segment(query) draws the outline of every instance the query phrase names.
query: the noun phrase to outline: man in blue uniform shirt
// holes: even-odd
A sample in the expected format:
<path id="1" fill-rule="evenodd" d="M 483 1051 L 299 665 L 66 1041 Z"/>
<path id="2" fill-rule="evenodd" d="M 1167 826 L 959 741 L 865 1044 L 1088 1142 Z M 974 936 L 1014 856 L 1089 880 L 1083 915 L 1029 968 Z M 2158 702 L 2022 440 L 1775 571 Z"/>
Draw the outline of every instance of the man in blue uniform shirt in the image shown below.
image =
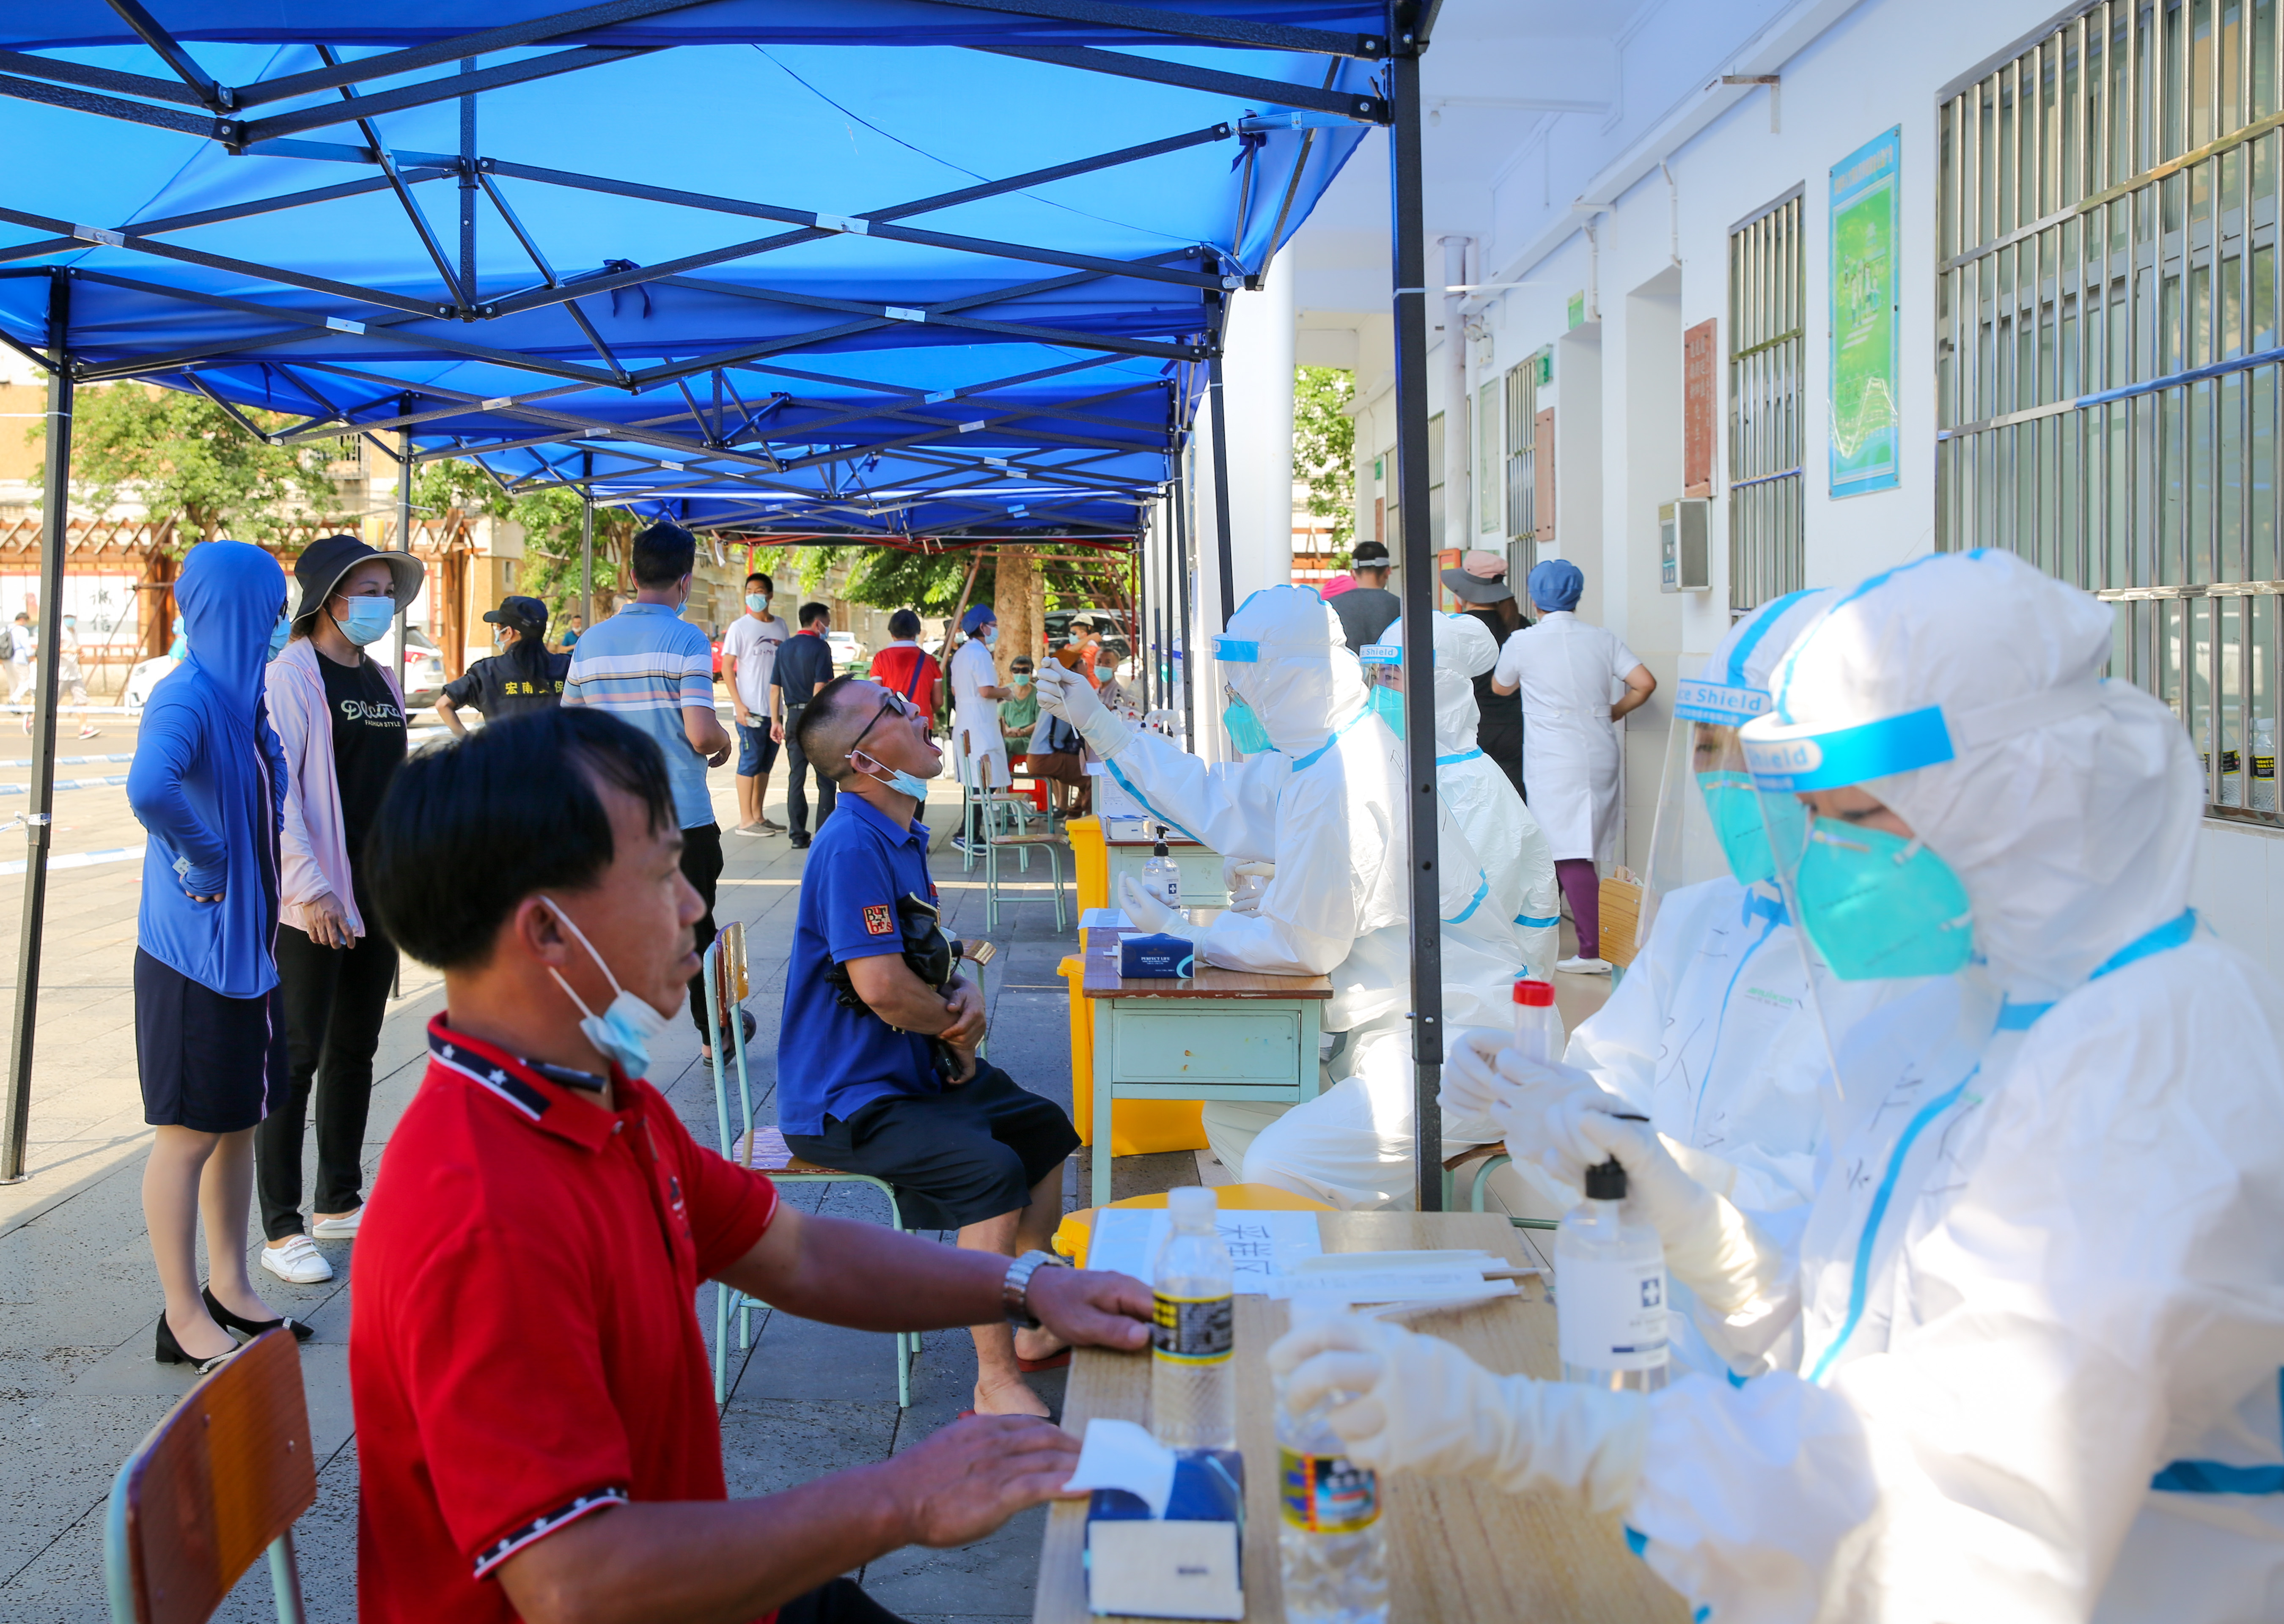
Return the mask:
<path id="1" fill-rule="evenodd" d="M 817 1164 L 888 1180 L 912 1228 L 957 1229 L 959 1246 L 1008 1254 L 1048 1247 L 1061 1216 L 1062 1166 L 1080 1142 L 1066 1113 L 974 1056 L 986 1020 L 980 988 L 958 977 L 937 982 L 949 963 L 933 925 L 938 892 L 927 869 L 928 828 L 916 820 L 942 757 L 928 738 L 928 716 L 906 699 L 872 682 L 842 676 L 819 687 L 796 724 L 802 753 L 847 798 L 817 833 L 804 874 L 781 1021 L 778 1058 L 779 1125 L 794 1153 Z M 1045 1332 L 1016 1332 L 1005 1322 L 973 1327 L 979 1368 L 974 1407 L 982 1413 L 1047 1415 L 1047 1407 L 1021 1378 L 1021 1369 L 1060 1351 Z"/>

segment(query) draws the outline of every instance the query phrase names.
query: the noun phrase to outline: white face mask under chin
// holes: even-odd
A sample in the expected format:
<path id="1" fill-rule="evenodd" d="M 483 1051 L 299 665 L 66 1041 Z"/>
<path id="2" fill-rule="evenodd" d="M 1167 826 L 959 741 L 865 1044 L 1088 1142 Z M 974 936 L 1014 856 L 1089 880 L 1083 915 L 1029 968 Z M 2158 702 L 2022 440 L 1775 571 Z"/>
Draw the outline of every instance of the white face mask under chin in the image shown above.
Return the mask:
<path id="1" fill-rule="evenodd" d="M 671 1019 L 619 985 L 612 971 L 567 912 L 550 897 L 540 897 L 589 955 L 612 986 L 615 995 L 608 1008 L 599 1015 L 594 1013 L 564 978 L 550 965 L 550 973 L 583 1016 L 578 1027 L 598 1050 L 631 1079 L 645 1076 L 649 1061 L 648 1042 L 666 1028 Z"/>

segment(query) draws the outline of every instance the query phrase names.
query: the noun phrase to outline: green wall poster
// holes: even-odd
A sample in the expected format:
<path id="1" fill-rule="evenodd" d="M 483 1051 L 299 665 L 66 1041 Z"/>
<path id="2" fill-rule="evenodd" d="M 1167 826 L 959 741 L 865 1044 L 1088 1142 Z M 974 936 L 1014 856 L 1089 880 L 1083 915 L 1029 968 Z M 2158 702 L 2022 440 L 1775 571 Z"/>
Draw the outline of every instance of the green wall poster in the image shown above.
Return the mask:
<path id="1" fill-rule="evenodd" d="M 1830 461 L 1831 495 L 1836 498 L 1894 488 L 1899 483 L 1897 268 L 1896 254 L 1899 213 L 1900 126 L 1857 149 L 1831 170 L 1831 309 Z"/>

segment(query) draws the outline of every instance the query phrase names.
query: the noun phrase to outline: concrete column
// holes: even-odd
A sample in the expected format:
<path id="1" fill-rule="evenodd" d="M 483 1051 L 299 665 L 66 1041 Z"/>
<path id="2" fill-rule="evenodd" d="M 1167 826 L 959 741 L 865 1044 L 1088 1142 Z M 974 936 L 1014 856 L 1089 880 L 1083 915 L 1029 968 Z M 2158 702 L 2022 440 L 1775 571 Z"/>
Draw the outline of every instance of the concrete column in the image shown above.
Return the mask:
<path id="1" fill-rule="evenodd" d="M 1285 254 L 1273 260 L 1262 290 L 1232 294 L 1224 363 L 1235 604 L 1263 587 L 1291 583 L 1295 318 L 1292 258 Z M 1215 576 L 1210 454 L 1201 456 L 1200 574 L 1204 579 Z M 1207 622 L 1210 631 L 1218 631 L 1221 621 L 1217 605 Z M 1210 447 L 1210 428 L 1201 428 L 1201 446 Z"/>
<path id="2" fill-rule="evenodd" d="M 1472 400 L 1468 386 L 1467 352 L 1461 309 L 1467 295 L 1444 293 L 1440 301 L 1443 324 L 1443 467 L 1444 534 L 1437 544 L 1447 549 L 1467 550 L 1475 545 L 1472 489 L 1469 474 L 1473 438 Z M 1468 237 L 1454 235 L 1438 238 L 1442 252 L 1442 286 L 1448 288 L 1466 285 Z"/>

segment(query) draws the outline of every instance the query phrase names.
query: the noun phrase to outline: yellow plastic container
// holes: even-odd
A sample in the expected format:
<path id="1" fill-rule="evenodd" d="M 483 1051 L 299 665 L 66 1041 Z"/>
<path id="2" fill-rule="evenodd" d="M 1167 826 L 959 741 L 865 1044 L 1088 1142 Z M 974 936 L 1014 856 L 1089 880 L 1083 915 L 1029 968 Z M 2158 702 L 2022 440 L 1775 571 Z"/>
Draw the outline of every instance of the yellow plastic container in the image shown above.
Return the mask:
<path id="1" fill-rule="evenodd" d="M 1108 908 L 1108 865 L 1107 847 L 1099 818 L 1091 816 L 1068 819 L 1064 830 L 1073 853 L 1077 904 L 1083 915 L 1085 910 Z"/>
<path id="2" fill-rule="evenodd" d="M 1204 1149 L 1208 1143 L 1201 1123 L 1201 1102 L 1130 1100 L 1114 1105 L 1111 1154 L 1116 1156 Z M 1091 1144 L 1092 1116 L 1092 1028 L 1091 1014 L 1083 989 L 1083 958 L 1073 955 L 1059 962 L 1058 972 L 1066 980 L 1068 992 L 1073 1118 L 1083 1144 Z"/>
<path id="3" fill-rule="evenodd" d="M 1224 1210 L 1295 1210 L 1336 1211 L 1333 1206 L 1274 1186 L 1239 1183 L 1215 1188 L 1217 1206 Z M 1055 1251 L 1083 1269 L 1085 1265 L 1095 1208 L 1087 1208 L 1064 1216 L 1052 1242 Z M 1115 1200 L 1110 1206 L 1124 1208 L 1155 1208 L 1168 1205 L 1165 1192 Z"/>

